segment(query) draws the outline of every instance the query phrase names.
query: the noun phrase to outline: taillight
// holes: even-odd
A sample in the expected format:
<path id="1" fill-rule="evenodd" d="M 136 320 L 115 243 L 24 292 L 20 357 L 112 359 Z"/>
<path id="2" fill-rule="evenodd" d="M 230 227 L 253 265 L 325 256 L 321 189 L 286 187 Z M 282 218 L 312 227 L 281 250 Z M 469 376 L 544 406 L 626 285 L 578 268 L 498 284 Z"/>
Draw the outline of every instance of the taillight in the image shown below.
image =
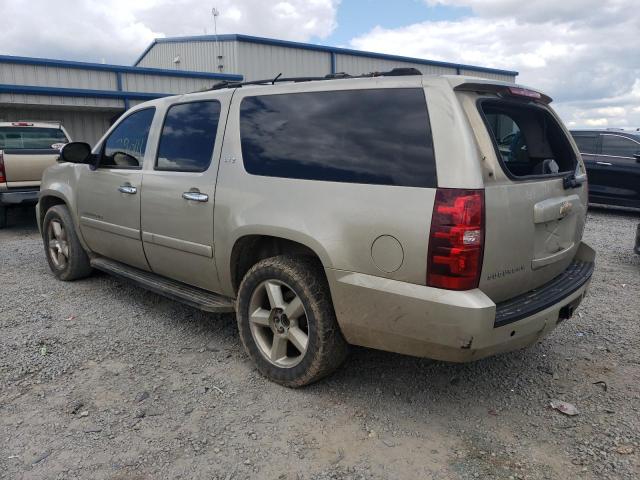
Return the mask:
<path id="1" fill-rule="evenodd" d="M 478 287 L 482 265 L 484 238 L 484 190 L 448 189 L 437 189 L 430 233 L 427 272 L 427 285 L 433 287 L 454 290 L 466 290 Z"/>
<path id="2" fill-rule="evenodd" d="M 5 183 L 6 181 L 6 176 L 4 162 L 4 158 L 3 153 L 4 152 L 0 151 L 0 183 Z"/>

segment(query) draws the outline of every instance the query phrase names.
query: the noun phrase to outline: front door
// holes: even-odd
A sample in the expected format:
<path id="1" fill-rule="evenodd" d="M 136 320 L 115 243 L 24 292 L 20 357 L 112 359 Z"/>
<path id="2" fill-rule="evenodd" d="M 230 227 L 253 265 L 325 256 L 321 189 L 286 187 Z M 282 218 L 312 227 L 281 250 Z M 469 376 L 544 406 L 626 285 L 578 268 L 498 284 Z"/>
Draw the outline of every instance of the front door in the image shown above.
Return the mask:
<path id="1" fill-rule="evenodd" d="M 219 285 L 213 252 L 213 216 L 215 187 L 221 144 L 225 123 L 221 116 L 226 118 L 227 102 L 224 98 L 220 100 L 204 100 L 171 105 L 167 110 L 159 141 L 153 169 L 144 172 L 142 195 L 142 239 L 147 259 L 153 272 L 198 287 L 215 291 Z"/>
<path id="2" fill-rule="evenodd" d="M 148 108 L 133 112 L 121 121 L 110 134 L 101 147 L 98 166 L 94 171 L 88 167 L 82 170 L 78 185 L 78 197 L 77 202 L 81 233 L 91 251 L 109 258 L 143 269 L 148 270 L 142 245 L 140 227 L 140 205 L 142 178 L 142 167 L 150 129 L 155 109 Z"/>
<path id="3" fill-rule="evenodd" d="M 630 207 L 640 207 L 640 164 L 634 155 L 640 154 L 640 142 L 624 136 L 613 133 L 602 133 L 601 137 L 601 154 L 587 163 L 589 179 L 590 196 L 594 202 Z"/>

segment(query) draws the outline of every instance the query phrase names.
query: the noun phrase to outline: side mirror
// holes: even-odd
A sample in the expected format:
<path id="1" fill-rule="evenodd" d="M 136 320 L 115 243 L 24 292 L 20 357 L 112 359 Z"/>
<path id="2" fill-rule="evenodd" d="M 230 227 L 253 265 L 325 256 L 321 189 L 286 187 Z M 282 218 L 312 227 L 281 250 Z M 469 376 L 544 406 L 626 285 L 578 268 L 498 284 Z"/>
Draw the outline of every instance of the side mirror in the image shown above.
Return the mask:
<path id="1" fill-rule="evenodd" d="M 89 163 L 92 157 L 91 152 L 91 147 L 89 144 L 82 142 L 72 142 L 67 144 L 62 148 L 60 157 L 63 162 L 75 163 L 80 164 L 85 163 Z"/>
<path id="2" fill-rule="evenodd" d="M 633 153 L 633 157 L 637 160 L 635 161 L 640 162 L 640 151 L 639 151 L 634 154 Z"/>

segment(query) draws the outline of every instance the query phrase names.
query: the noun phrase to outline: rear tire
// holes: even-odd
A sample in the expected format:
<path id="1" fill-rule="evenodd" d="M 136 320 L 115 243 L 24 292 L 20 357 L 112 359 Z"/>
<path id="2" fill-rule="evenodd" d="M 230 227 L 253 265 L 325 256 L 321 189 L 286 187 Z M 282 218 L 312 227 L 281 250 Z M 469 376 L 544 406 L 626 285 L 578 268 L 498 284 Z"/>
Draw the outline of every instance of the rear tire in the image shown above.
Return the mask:
<path id="1" fill-rule="evenodd" d="M 327 281 L 322 266 L 311 257 L 284 255 L 263 260 L 254 265 L 244 277 L 239 288 L 236 310 L 240 337 L 246 351 L 262 374 L 271 380 L 287 387 L 300 387 L 313 383 L 330 374 L 342 364 L 348 354 L 348 346 L 338 326 Z"/>
<path id="2" fill-rule="evenodd" d="M 84 278 L 90 275 L 92 270 L 88 256 L 79 241 L 72 218 L 66 206 L 62 205 L 55 205 L 46 212 L 43 223 L 42 232 L 46 257 L 52 271 L 57 278 L 64 281 L 70 281 Z"/>
<path id="3" fill-rule="evenodd" d="M 0 229 L 6 228 L 7 224 L 7 207 L 3 206 L 0 206 Z"/>

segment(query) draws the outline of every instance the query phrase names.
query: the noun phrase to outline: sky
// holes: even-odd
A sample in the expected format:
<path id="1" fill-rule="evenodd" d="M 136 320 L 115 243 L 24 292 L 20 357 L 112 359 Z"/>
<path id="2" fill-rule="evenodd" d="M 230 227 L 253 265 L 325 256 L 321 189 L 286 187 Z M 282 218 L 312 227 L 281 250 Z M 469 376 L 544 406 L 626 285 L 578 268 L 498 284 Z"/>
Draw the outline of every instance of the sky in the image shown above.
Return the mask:
<path id="1" fill-rule="evenodd" d="M 121 64 L 131 64 L 154 38 L 213 33 L 212 6 L 218 8 L 218 33 L 240 33 L 520 71 L 517 82 L 542 90 L 555 99 L 553 105 L 570 128 L 640 127 L 640 18 L 639 0 L 538 0 L 526 2 L 519 0 L 209 0 L 0 0 L 0 17 L 5 20 L 0 31 L 0 53 L 5 54 Z"/>

